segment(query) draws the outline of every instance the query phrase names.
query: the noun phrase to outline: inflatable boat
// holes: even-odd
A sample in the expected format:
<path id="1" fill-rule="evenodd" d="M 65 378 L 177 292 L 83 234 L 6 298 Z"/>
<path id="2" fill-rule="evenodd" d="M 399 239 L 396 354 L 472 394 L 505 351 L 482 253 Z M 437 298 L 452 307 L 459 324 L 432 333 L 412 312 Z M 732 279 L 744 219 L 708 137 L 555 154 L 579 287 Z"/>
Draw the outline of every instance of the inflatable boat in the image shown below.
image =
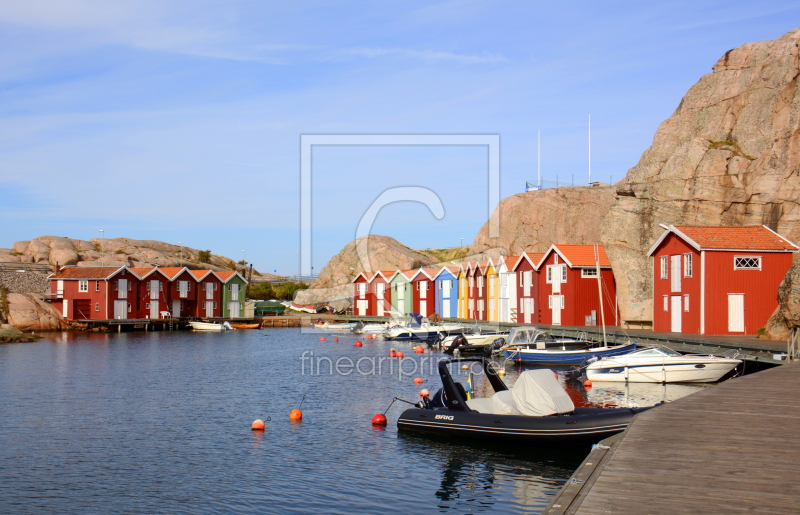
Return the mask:
<path id="1" fill-rule="evenodd" d="M 522 441 L 532 443 L 553 443 L 575 445 L 594 443 L 624 430 L 636 414 L 649 408 L 614 408 L 576 407 L 551 370 L 541 369 L 524 371 L 510 390 L 497 374 L 491 363 L 482 357 L 440 360 L 438 368 L 443 387 L 430 398 L 424 398 L 416 407 L 405 410 L 398 419 L 398 429 L 423 433 L 499 441 Z M 454 380 L 448 367 L 449 363 L 463 363 L 481 362 L 485 375 L 495 392 L 491 397 L 470 399 L 462 384 Z"/>

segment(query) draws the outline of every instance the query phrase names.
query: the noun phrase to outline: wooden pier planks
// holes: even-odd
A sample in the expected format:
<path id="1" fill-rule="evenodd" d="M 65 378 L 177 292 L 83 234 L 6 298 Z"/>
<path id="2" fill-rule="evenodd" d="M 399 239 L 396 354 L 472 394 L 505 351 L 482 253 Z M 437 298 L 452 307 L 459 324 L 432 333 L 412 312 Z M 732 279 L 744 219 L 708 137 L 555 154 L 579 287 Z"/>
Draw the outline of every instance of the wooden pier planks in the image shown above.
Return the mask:
<path id="1" fill-rule="evenodd" d="M 638 415 L 588 491 L 582 493 L 582 502 L 574 513 L 582 515 L 606 514 L 689 513 L 800 513 L 800 396 L 797 392 L 800 379 L 800 362 L 735 379 Z"/>

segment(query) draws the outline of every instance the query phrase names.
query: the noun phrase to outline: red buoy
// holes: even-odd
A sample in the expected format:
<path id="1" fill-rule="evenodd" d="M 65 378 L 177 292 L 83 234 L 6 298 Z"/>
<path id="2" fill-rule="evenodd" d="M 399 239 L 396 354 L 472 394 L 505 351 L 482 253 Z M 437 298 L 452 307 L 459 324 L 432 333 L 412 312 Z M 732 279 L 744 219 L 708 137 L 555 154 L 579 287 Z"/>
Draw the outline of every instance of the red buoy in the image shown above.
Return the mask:
<path id="1" fill-rule="evenodd" d="M 429 390 L 425 389 L 422 389 L 420 392 L 420 396 L 423 397 L 428 397 L 430 394 Z"/>
<path id="2" fill-rule="evenodd" d="M 297 409 L 293 409 L 290 413 L 289 417 L 291 421 L 298 421 L 302 420 L 303 414 L 301 410 Z"/>
<path id="3" fill-rule="evenodd" d="M 385 426 L 387 425 L 387 421 L 386 417 L 382 414 L 376 414 L 372 419 L 372 425 L 377 426 Z"/>
<path id="4" fill-rule="evenodd" d="M 334 342 L 338 342 L 340 340 L 338 338 L 334 338 L 333 340 Z"/>
<path id="5" fill-rule="evenodd" d="M 415 384 L 419 384 L 423 383 L 423 379 L 419 377 L 417 377 L 413 379 L 413 381 Z"/>
<path id="6" fill-rule="evenodd" d="M 423 347 L 421 346 L 417 346 L 415 350 L 416 353 L 424 353 L 425 351 Z"/>
<path id="7" fill-rule="evenodd" d="M 320 337 L 320 339 L 318 340 L 322 341 L 326 341 L 326 338 L 324 337 Z"/>
<path id="8" fill-rule="evenodd" d="M 259 419 L 256 419 L 252 424 L 251 429 L 254 431 L 263 431 L 265 428 L 265 424 L 263 420 Z"/>
<path id="9" fill-rule="evenodd" d="M 367 339 L 372 340 L 370 339 L 374 339 L 374 336 L 372 335 L 368 335 Z"/>
<path id="10" fill-rule="evenodd" d="M 397 355 L 395 350 L 393 349 L 391 349 L 389 353 L 389 357 L 392 358 L 396 357 Z"/>
<path id="11" fill-rule="evenodd" d="M 364 344 L 360 341 L 356 341 L 354 344 L 355 347 L 362 347 L 363 345 Z"/>
<path id="12" fill-rule="evenodd" d="M 396 357 L 399 358 L 403 358 L 404 356 L 404 352 L 402 351 L 397 351 L 396 353 Z"/>

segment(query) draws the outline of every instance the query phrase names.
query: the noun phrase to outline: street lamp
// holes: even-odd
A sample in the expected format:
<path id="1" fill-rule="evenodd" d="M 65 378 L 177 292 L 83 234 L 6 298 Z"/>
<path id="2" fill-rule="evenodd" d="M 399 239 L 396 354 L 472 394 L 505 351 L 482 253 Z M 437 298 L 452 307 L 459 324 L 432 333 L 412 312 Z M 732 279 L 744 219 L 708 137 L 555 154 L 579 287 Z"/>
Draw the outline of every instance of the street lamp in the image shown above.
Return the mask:
<path id="1" fill-rule="evenodd" d="M 182 260 L 182 242 L 178 242 L 179 248 L 179 256 Z"/>
<path id="2" fill-rule="evenodd" d="M 463 247 L 463 239 L 465 238 L 460 238 L 461 245 L 459 246 Z"/>
<path id="3" fill-rule="evenodd" d="M 102 257 L 101 258 L 101 263 L 104 267 L 104 258 L 105 254 L 104 241 L 105 237 L 104 232 L 104 230 L 100 230 L 98 231 L 102 233 L 103 243 L 101 246 Z"/>

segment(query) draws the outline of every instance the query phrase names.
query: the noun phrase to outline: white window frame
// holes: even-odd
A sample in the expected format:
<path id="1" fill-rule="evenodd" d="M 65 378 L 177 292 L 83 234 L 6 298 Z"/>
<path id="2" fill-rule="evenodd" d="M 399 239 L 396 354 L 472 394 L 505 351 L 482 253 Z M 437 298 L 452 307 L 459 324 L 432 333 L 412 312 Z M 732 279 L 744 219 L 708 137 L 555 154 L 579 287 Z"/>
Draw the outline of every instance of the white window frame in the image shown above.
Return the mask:
<path id="1" fill-rule="evenodd" d="M 663 295 L 663 310 L 664 312 L 668 312 L 669 310 L 669 296 L 667 295 Z"/>
<path id="2" fill-rule="evenodd" d="M 78 292 L 88 292 L 88 285 L 89 281 L 87 280 L 79 280 L 78 283 Z"/>
<path id="3" fill-rule="evenodd" d="M 150 309 L 150 303 L 146 303 L 145 305 L 145 309 L 148 310 Z"/>
<path id="4" fill-rule="evenodd" d="M 552 284 L 553 272 L 553 267 L 556 265 L 547 265 L 546 268 L 546 283 L 548 284 Z"/>
<path id="5" fill-rule="evenodd" d="M 684 267 L 683 273 L 684 278 L 691 278 L 693 273 L 693 257 L 692 253 L 683 253 L 683 269 Z"/>
<path id="6" fill-rule="evenodd" d="M 684 294 L 683 298 L 684 302 L 684 307 L 683 311 L 685 312 L 689 312 L 690 310 L 690 306 L 689 301 L 690 303 L 689 294 Z"/>
<path id="7" fill-rule="evenodd" d="M 97 302 L 95 304 L 95 312 L 99 312 L 100 310 L 100 304 L 101 303 Z"/>
<path id="8" fill-rule="evenodd" d="M 581 277 L 584 278 L 588 278 L 595 279 L 598 277 L 597 270 L 596 268 L 583 268 L 585 269 L 581 269 Z"/>
<path id="9" fill-rule="evenodd" d="M 567 265 L 565 264 L 560 264 L 561 270 L 561 283 L 564 284 L 567 282 Z"/>
<path id="10" fill-rule="evenodd" d="M 660 256 L 660 264 L 661 268 L 660 273 L 660 279 L 669 279 L 669 259 L 668 255 Z"/>
<path id="11" fill-rule="evenodd" d="M 762 270 L 762 262 L 763 264 L 762 256 L 734 256 L 734 270 Z M 754 260 L 758 263 L 758 267 L 746 266 L 740 266 L 741 260 Z"/>
<path id="12" fill-rule="evenodd" d="M 101 281 L 97 280 L 95 282 L 95 291 L 98 292 L 100 291 L 100 282 Z"/>

